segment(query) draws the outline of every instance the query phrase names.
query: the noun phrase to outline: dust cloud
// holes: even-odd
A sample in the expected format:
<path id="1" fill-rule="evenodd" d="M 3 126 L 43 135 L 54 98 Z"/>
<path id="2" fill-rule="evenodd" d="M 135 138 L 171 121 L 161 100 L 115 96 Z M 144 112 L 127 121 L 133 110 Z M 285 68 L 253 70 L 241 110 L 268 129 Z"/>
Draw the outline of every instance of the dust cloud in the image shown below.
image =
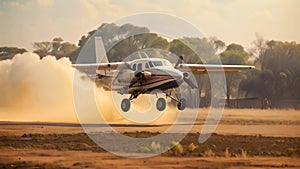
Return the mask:
<path id="1" fill-rule="evenodd" d="M 58 122 L 69 122 L 78 123 L 77 115 L 75 110 L 73 94 L 73 88 L 75 70 L 68 58 L 62 58 L 58 60 L 52 56 L 47 56 L 40 59 L 40 57 L 33 53 L 28 52 L 23 54 L 17 54 L 13 59 L 0 61 L 0 121 L 35 121 Z M 115 107 L 112 97 L 112 92 L 99 88 L 86 78 L 81 78 L 76 81 L 76 90 L 82 90 L 80 97 L 83 98 L 88 97 L 84 91 L 89 90 L 86 86 L 92 85 L 94 90 L 96 91 L 94 97 L 98 111 L 93 114 L 101 114 L 105 121 L 112 123 L 132 123 L 125 119 Z M 159 119 L 151 123 L 172 123 L 176 118 L 177 110 L 168 106 L 166 110 Z M 141 109 L 145 107 L 149 107 L 149 103 L 142 97 L 141 97 L 134 101 L 133 105 Z M 90 99 L 86 99 L 87 101 L 81 109 L 87 112 L 96 110 L 91 109 L 92 103 L 89 102 Z M 81 77 L 85 76 L 84 74 L 80 74 Z M 96 117 L 87 117 L 93 119 Z"/>

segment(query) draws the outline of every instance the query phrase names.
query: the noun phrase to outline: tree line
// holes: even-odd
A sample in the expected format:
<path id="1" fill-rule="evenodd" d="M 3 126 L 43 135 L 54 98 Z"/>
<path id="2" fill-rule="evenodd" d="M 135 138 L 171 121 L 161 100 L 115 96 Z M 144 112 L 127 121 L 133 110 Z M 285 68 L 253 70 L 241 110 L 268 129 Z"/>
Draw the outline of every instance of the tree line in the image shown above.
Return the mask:
<path id="1" fill-rule="evenodd" d="M 42 57 L 48 55 L 52 55 L 59 59 L 62 57 L 69 57 L 72 62 L 75 63 L 81 51 L 86 50 L 84 47 L 86 43 L 95 43 L 89 39 L 95 36 L 102 36 L 109 61 L 114 62 L 123 60 L 130 55 L 138 51 L 150 49 L 160 49 L 159 53 L 149 50 L 151 56 L 158 57 L 172 53 L 178 56 L 183 55 L 185 63 L 201 63 L 218 64 L 219 59 L 224 64 L 249 64 L 257 66 L 255 70 L 248 71 L 231 74 L 226 74 L 226 88 L 223 92 L 226 99 L 228 107 L 236 107 L 231 102 L 237 98 L 255 98 L 262 102 L 261 107 L 267 106 L 263 102 L 267 101 L 269 108 L 280 108 L 282 100 L 294 100 L 293 104 L 288 106 L 298 109 L 300 108 L 300 44 L 295 42 L 286 42 L 271 40 L 266 40 L 258 35 L 254 41 L 251 49 L 246 50 L 242 45 L 234 43 L 228 44 L 215 37 L 206 38 L 194 37 L 185 37 L 171 40 L 155 33 L 151 33 L 148 28 L 125 24 L 120 26 L 113 24 L 103 24 L 98 28 L 93 30 L 82 36 L 77 45 L 64 41 L 61 37 L 56 37 L 51 41 L 35 42 L 33 45 L 35 53 Z M 209 77 L 206 75 L 196 75 L 199 89 L 201 96 L 201 106 L 210 106 L 210 101 L 212 97 L 210 92 L 211 84 L 209 84 Z M 15 54 L 26 52 L 26 50 L 12 47 L 0 47 L 0 59 L 11 59 Z M 95 56 L 92 54 L 83 58 L 82 62 L 95 62 Z M 167 58 L 174 63 L 177 58 Z"/>

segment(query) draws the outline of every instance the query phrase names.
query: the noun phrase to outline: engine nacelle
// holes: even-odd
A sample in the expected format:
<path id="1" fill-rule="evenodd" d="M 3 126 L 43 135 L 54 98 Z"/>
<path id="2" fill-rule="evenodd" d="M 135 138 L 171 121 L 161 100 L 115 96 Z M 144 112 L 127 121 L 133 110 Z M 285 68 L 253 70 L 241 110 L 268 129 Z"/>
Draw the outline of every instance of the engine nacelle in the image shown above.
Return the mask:
<path id="1" fill-rule="evenodd" d="M 135 72 L 135 77 L 138 78 L 150 78 L 151 76 L 151 72 L 147 71 L 137 71 L 139 72 Z"/>
<path id="2" fill-rule="evenodd" d="M 143 72 L 144 77 L 148 79 L 149 78 L 151 77 L 151 72 L 147 71 L 143 71 L 142 74 Z"/>

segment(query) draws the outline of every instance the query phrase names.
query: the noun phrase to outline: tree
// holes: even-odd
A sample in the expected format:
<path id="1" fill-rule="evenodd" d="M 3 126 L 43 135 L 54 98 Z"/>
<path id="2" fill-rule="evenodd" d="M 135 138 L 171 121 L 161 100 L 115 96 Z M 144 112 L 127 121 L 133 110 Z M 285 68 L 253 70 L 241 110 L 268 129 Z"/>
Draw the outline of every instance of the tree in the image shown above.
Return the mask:
<path id="1" fill-rule="evenodd" d="M 36 50 L 33 52 L 36 53 L 40 56 L 43 57 L 47 55 L 49 55 L 52 50 L 52 43 L 47 41 L 42 41 L 44 42 L 35 42 L 33 45 L 33 46 Z"/>
<path id="2" fill-rule="evenodd" d="M 265 107 L 264 102 L 265 99 L 269 99 L 274 89 L 272 88 L 272 84 L 274 77 L 271 71 L 265 70 L 266 71 L 262 71 L 255 69 L 257 70 L 252 70 L 247 72 L 246 74 L 246 78 L 241 81 L 239 86 L 239 90 L 242 95 L 243 92 L 244 97 L 258 97 L 261 101 L 261 108 L 263 109 Z"/>
<path id="3" fill-rule="evenodd" d="M 292 85 L 297 76 L 300 72 L 300 45 L 293 42 L 282 42 L 270 41 L 268 47 L 263 55 L 264 59 L 264 70 L 269 70 L 273 73 L 274 77 L 273 85 L 274 91 L 271 96 L 272 101 L 274 104 L 278 104 L 280 99 L 286 98 L 292 96 L 295 91 L 293 90 Z"/>
<path id="4" fill-rule="evenodd" d="M 73 52 L 74 53 L 77 51 L 78 47 L 76 45 L 69 42 L 63 42 L 65 43 L 60 44 L 59 50 L 58 50 L 54 53 L 52 54 L 54 55 L 58 58 L 65 57 L 70 57 L 70 59 L 71 61 L 75 59 L 71 56 L 73 56 Z"/>
<path id="5" fill-rule="evenodd" d="M 161 49 L 165 49 L 168 47 L 168 43 L 166 39 L 160 37 L 156 34 L 152 33 L 143 33 L 145 34 L 140 34 L 132 36 L 129 37 L 121 41 L 114 46 L 107 53 L 108 57 L 110 61 L 121 61 L 130 55 L 138 51 L 142 51 L 144 49 L 150 48 Z"/>
<path id="6" fill-rule="evenodd" d="M 256 40 L 251 43 L 254 45 L 253 47 L 249 49 L 250 53 L 249 52 L 250 57 L 254 58 L 256 65 L 260 67 L 261 70 L 264 70 L 264 54 L 267 48 L 267 42 L 264 38 L 264 37 L 257 33 L 256 34 Z"/>
<path id="7" fill-rule="evenodd" d="M 210 42 L 209 42 L 207 38 L 197 38 L 189 37 L 185 37 L 181 39 L 174 39 L 174 40 L 170 42 L 169 49 L 170 52 L 174 53 L 178 56 L 183 55 L 184 57 L 184 61 L 187 63 L 200 63 L 207 62 L 207 59 L 215 54 L 214 45 Z"/>
<path id="8" fill-rule="evenodd" d="M 59 48 L 60 48 L 61 44 L 63 41 L 63 39 L 59 37 L 58 38 L 54 38 L 52 41 L 52 49 L 51 53 L 54 54 L 57 52 L 58 52 Z"/>
<path id="9" fill-rule="evenodd" d="M 211 37 L 209 37 L 210 44 L 211 43 L 212 43 L 214 47 L 214 49 L 216 52 L 216 54 L 219 50 L 223 50 L 226 45 L 224 41 L 223 43 L 223 41 L 218 39 L 217 37 L 213 36 Z"/>
<path id="10" fill-rule="evenodd" d="M 213 43 L 215 47 L 215 51 L 222 50 L 226 45 L 223 41 L 219 40 L 215 40 L 217 41 L 213 41 Z"/>
<path id="11" fill-rule="evenodd" d="M 91 63 L 95 62 L 94 37 L 99 36 L 102 38 L 107 55 L 109 61 L 120 61 L 127 57 L 131 53 L 149 46 L 155 46 L 153 44 L 162 45 L 162 49 L 167 41 L 159 38 L 157 34 L 149 34 L 150 30 L 144 27 L 135 26 L 131 24 L 126 24 L 119 26 L 113 24 L 103 24 L 97 29 L 89 32 L 88 35 L 84 35 L 79 42 L 80 49 L 79 50 L 84 53 L 90 54 L 83 57 L 84 58 L 79 58 L 78 62 L 83 63 Z M 154 41 L 155 38 L 158 41 Z M 149 41 L 154 40 L 151 42 Z"/>
<path id="12" fill-rule="evenodd" d="M 200 63 L 201 61 L 200 59 L 194 51 L 187 45 L 181 40 L 176 39 L 172 41 L 171 41 L 169 45 L 169 49 L 168 50 L 173 53 L 177 55 L 178 57 L 182 55 L 184 59 L 185 63 Z"/>
<path id="13" fill-rule="evenodd" d="M 11 47 L 0 47 L 0 60 L 4 60 L 13 58 L 14 55 L 15 57 L 15 55 L 20 53 L 21 54 L 25 52 L 27 52 L 27 50 L 23 48 Z"/>
<path id="14" fill-rule="evenodd" d="M 238 44 L 233 43 L 229 45 L 228 45 L 226 49 L 226 51 L 235 51 L 244 52 L 244 47 Z"/>
<path id="15" fill-rule="evenodd" d="M 265 97 L 271 100 L 273 108 L 280 108 L 280 100 L 285 99 L 299 99 L 299 90 L 298 82 L 300 71 L 300 45 L 295 42 L 284 42 L 271 40 L 265 42 L 266 46 L 263 51 L 257 59 L 261 66 L 261 72 L 257 73 L 256 78 L 246 77 L 251 80 L 244 81 L 242 87 L 248 93 L 256 93 L 260 98 Z M 258 82 L 261 86 L 249 84 L 257 84 Z"/>
<path id="16" fill-rule="evenodd" d="M 229 45 L 228 45 L 225 51 L 220 54 L 220 59 L 221 57 L 222 64 L 230 64 L 239 65 L 248 64 L 248 53 L 245 51 L 244 50 L 243 46 L 233 43 Z M 232 97 L 234 90 L 236 98 L 238 95 L 238 90 L 239 84 L 243 79 L 245 76 L 244 77 L 243 73 L 228 73 L 230 74 L 225 74 L 226 80 L 226 89 L 224 90 L 226 94 L 227 105 L 230 106 L 230 98 Z"/>
<path id="17" fill-rule="evenodd" d="M 73 60 L 76 58 L 73 58 L 75 53 L 77 52 L 78 47 L 74 44 L 72 44 L 68 42 L 64 42 L 62 38 L 58 37 L 52 40 L 52 42 L 45 41 L 41 42 L 35 42 L 34 44 L 34 48 L 37 50 L 33 51 L 38 54 L 41 57 L 43 57 L 47 55 L 52 55 L 56 57 L 57 58 L 66 57 L 70 57 L 72 61 Z"/>

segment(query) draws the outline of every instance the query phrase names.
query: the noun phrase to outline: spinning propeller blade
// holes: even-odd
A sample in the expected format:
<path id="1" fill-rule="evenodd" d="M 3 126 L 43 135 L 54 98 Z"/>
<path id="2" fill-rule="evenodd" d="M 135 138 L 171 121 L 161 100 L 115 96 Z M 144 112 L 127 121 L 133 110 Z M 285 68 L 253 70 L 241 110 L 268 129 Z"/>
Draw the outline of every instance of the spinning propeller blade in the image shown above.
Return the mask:
<path id="1" fill-rule="evenodd" d="M 188 77 L 188 73 L 186 72 L 184 72 L 184 76 L 183 79 L 192 89 L 197 88 L 197 84 L 196 86 Z M 178 60 L 175 66 L 173 67 L 176 68 L 181 64 L 183 63 L 183 56 L 179 56 Z"/>
<path id="2" fill-rule="evenodd" d="M 198 88 L 188 77 L 184 76 L 183 80 L 193 89 Z"/>
<path id="3" fill-rule="evenodd" d="M 173 67 L 176 68 L 181 64 L 183 63 L 183 56 L 179 56 L 178 60 L 175 66 Z"/>

